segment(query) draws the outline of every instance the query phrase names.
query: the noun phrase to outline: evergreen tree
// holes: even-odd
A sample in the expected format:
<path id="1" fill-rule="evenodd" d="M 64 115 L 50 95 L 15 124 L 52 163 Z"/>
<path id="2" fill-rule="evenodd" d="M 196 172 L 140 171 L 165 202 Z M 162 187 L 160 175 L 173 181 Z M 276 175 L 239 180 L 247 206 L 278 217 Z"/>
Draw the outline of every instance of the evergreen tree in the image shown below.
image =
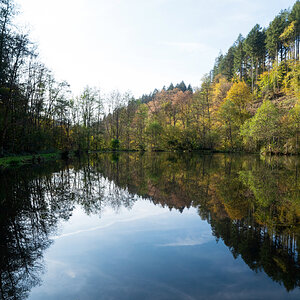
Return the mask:
<path id="1" fill-rule="evenodd" d="M 173 83 L 171 83 L 167 90 L 170 91 L 174 89 L 174 87 Z"/>
<path id="2" fill-rule="evenodd" d="M 292 23 L 294 20 L 295 24 L 295 56 L 296 60 L 299 60 L 299 51 L 300 33 L 300 0 L 297 0 L 292 9 L 288 17 L 289 22 Z"/>
<path id="3" fill-rule="evenodd" d="M 177 84 L 176 87 L 177 88 L 181 90 L 183 92 L 184 92 L 188 89 L 187 88 L 184 82 L 185 81 L 181 81 L 181 83 Z"/>
<path id="4" fill-rule="evenodd" d="M 241 34 L 240 34 L 237 39 L 234 45 L 235 45 L 234 64 L 234 72 L 238 74 L 239 76 L 240 81 L 245 75 L 244 67 L 245 69 L 245 59 L 244 40 L 245 40 Z"/>
<path id="5" fill-rule="evenodd" d="M 287 25 L 288 13 L 289 12 L 285 10 L 280 12 L 269 25 L 269 26 L 266 31 L 266 46 L 270 60 L 273 61 L 277 59 L 279 52 L 280 54 L 280 58 L 282 61 L 283 57 L 283 44 L 280 38 L 281 34 L 285 31 L 284 30 Z"/>
<path id="6" fill-rule="evenodd" d="M 230 47 L 228 51 L 221 61 L 219 67 L 219 74 L 221 74 L 225 76 L 228 80 L 232 79 L 234 72 L 234 65 L 235 47 L 233 46 L 231 47 Z"/>
<path id="7" fill-rule="evenodd" d="M 250 70 L 251 74 L 251 84 L 252 90 L 253 92 L 254 84 L 254 71 L 256 74 L 256 80 L 257 82 L 258 73 L 258 69 L 260 64 L 264 63 L 265 53 L 265 34 L 260 25 L 256 24 L 249 33 L 245 41 L 245 51 L 246 53 L 249 57 L 251 61 L 251 66 Z"/>
<path id="8" fill-rule="evenodd" d="M 215 60 L 214 68 L 213 69 L 213 77 L 214 79 L 217 75 L 221 73 L 220 67 L 222 64 L 222 60 L 223 62 L 224 57 L 221 51 L 218 56 Z"/>

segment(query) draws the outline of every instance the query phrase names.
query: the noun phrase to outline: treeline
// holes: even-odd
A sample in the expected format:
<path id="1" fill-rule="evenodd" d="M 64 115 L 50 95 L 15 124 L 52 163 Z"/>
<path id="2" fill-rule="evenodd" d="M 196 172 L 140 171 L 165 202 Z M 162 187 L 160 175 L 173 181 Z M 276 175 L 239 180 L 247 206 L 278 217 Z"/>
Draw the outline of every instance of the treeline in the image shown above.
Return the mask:
<path id="1" fill-rule="evenodd" d="M 172 82 L 167 89 L 166 86 L 163 86 L 162 90 L 165 91 L 171 91 L 175 89 L 177 89 L 183 92 L 184 92 L 188 91 L 193 92 L 193 89 L 190 83 L 187 87 L 183 80 L 181 82 L 177 84 L 174 86 Z M 143 94 L 140 100 L 142 104 L 143 103 L 147 103 L 155 99 L 156 95 L 160 92 L 159 91 L 158 89 L 155 89 L 152 93 L 148 94 Z"/>
<path id="2" fill-rule="evenodd" d="M 179 84 L 158 90 L 126 105 L 120 106 L 102 120 L 110 130 L 104 130 L 103 137 L 106 147 L 118 148 L 136 150 L 140 149 L 147 150 L 199 150 L 203 149 L 220 150 L 294 154 L 299 153 L 300 97 L 300 75 L 299 52 L 300 24 L 300 4 L 298 0 L 291 9 L 282 11 L 277 15 L 267 28 L 262 28 L 257 23 L 245 38 L 241 34 L 225 55 L 219 55 L 212 71 L 203 78 L 200 88 L 187 88 L 183 82 Z"/>
<path id="3" fill-rule="evenodd" d="M 67 82 L 57 82 L 47 68 L 39 60 L 36 47 L 30 40 L 27 34 L 17 29 L 13 22 L 16 11 L 13 0 L 0 0 L 0 155 L 15 153 L 57 150 L 112 150 L 196 150 L 257 151 L 268 153 L 299 153 L 300 109 L 300 74 L 299 51 L 300 21 L 300 1 L 296 2 L 292 9 L 283 11 L 265 28 L 256 25 L 244 39 L 241 35 L 227 53 L 218 57 L 212 71 L 204 77 L 199 88 L 193 88 L 183 82 L 160 89 L 136 99 L 128 93 L 112 92 L 104 97 L 97 88 L 86 87 L 80 96 L 72 97 Z"/>

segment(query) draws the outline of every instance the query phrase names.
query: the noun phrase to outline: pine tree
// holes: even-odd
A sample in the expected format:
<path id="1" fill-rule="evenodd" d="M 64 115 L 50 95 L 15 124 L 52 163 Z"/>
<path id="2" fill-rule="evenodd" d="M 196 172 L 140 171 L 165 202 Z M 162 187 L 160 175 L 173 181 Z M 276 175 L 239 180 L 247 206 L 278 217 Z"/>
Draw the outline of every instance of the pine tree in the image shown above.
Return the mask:
<path id="1" fill-rule="evenodd" d="M 296 60 L 299 60 L 299 51 L 300 33 L 300 0 L 297 0 L 292 9 L 288 17 L 289 22 L 291 22 L 295 21 L 295 56 Z"/>
<path id="2" fill-rule="evenodd" d="M 174 89 L 174 87 L 173 83 L 171 83 L 167 90 L 169 91 Z"/>
<path id="3" fill-rule="evenodd" d="M 213 78 L 214 78 L 219 74 L 221 73 L 220 68 L 221 65 L 224 58 L 223 54 L 222 53 L 221 51 L 218 56 L 215 60 L 215 62 L 213 70 Z"/>
<path id="4" fill-rule="evenodd" d="M 220 74 L 225 75 L 228 80 L 232 79 L 234 72 L 234 65 L 235 47 L 233 46 L 229 48 L 227 53 L 226 54 L 223 58 L 220 64 Z"/>
<path id="5" fill-rule="evenodd" d="M 177 88 L 181 90 L 183 92 L 184 92 L 188 89 L 187 88 L 184 82 L 185 81 L 181 81 L 181 83 L 177 84 L 176 87 Z"/>
<path id="6" fill-rule="evenodd" d="M 260 63 L 264 63 L 265 51 L 265 34 L 260 25 L 256 24 L 249 33 L 245 41 L 245 51 L 246 53 L 249 57 L 251 61 L 251 84 L 252 90 L 253 92 L 254 84 L 254 71 L 255 69 L 256 76 L 256 80 L 257 82 L 259 62 Z"/>
<path id="7" fill-rule="evenodd" d="M 270 60 L 273 61 L 277 59 L 279 52 L 280 54 L 280 60 L 284 59 L 283 58 L 283 44 L 280 38 L 281 34 L 283 33 L 286 26 L 287 26 L 288 13 L 289 12 L 285 10 L 280 12 L 269 25 L 269 26 L 266 31 L 266 46 Z"/>
<path id="8" fill-rule="evenodd" d="M 245 40 L 241 34 L 240 34 L 237 39 L 234 45 L 235 45 L 234 65 L 234 72 L 239 74 L 239 79 L 241 80 L 245 74 L 244 71 L 245 65 L 244 67 L 245 61 L 245 57 L 244 42 Z"/>
<path id="9" fill-rule="evenodd" d="M 193 89 L 190 83 L 187 88 L 188 91 L 193 92 Z"/>

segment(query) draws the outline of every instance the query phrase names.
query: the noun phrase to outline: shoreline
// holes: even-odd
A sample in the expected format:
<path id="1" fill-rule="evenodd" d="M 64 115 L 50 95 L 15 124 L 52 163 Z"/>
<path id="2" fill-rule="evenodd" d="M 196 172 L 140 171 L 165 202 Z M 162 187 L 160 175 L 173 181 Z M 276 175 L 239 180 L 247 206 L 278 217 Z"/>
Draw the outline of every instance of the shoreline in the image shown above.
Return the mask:
<path id="1" fill-rule="evenodd" d="M 274 154 L 262 154 L 258 152 L 233 151 L 219 150 L 167 150 L 151 151 L 129 150 L 123 150 L 94 150 L 87 152 L 83 151 L 79 153 L 73 150 L 68 152 L 64 151 L 45 153 L 20 155 L 14 154 L 0 158 L 0 170 L 19 167 L 26 165 L 41 165 L 44 163 L 55 160 L 62 160 L 62 161 L 71 159 L 75 157 L 80 157 L 85 154 L 106 153 L 131 153 L 135 152 L 144 153 L 187 153 L 214 154 L 228 154 L 251 155 L 262 155 L 267 157 L 270 156 L 287 156 L 285 157 L 294 156 L 300 156 L 296 154 L 280 154 L 282 153 Z"/>
<path id="2" fill-rule="evenodd" d="M 40 165 L 46 162 L 48 162 L 55 159 L 60 159 L 60 155 L 61 156 L 59 152 L 53 152 L 49 153 L 33 154 L 19 155 L 15 155 L 5 156 L 1 158 L 0 159 L 0 170 L 18 167 L 26 165 Z"/>

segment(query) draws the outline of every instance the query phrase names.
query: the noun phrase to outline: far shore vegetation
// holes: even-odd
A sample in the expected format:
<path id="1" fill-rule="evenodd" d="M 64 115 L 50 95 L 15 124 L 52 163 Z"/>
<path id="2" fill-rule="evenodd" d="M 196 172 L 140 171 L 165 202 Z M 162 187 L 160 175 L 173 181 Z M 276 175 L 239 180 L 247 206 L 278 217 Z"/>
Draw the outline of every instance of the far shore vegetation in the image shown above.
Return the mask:
<path id="1" fill-rule="evenodd" d="M 288 154 L 298 155 L 300 151 L 300 71 L 299 53 L 300 31 L 300 0 L 296 1 L 293 7 L 281 11 L 265 29 L 256 23 L 246 37 L 239 35 L 227 52 L 218 56 L 212 69 L 203 79 L 199 87 L 194 87 L 182 82 L 157 89 L 136 99 L 131 94 L 114 91 L 104 96 L 99 89 L 87 86 L 78 97 L 71 94 L 69 83 L 56 81 L 51 72 L 40 60 L 35 46 L 31 41 L 29 35 L 15 25 L 14 20 L 17 10 L 13 0 L 0 0 L 0 157 L 8 157 L 0 159 L 0 165 L 8 165 L 27 162 L 38 156 L 42 160 L 60 153 L 98 151 L 198 151 L 206 150 L 211 151 L 246 152 L 268 154 Z M 22 153 L 30 154 L 24 157 Z"/>

